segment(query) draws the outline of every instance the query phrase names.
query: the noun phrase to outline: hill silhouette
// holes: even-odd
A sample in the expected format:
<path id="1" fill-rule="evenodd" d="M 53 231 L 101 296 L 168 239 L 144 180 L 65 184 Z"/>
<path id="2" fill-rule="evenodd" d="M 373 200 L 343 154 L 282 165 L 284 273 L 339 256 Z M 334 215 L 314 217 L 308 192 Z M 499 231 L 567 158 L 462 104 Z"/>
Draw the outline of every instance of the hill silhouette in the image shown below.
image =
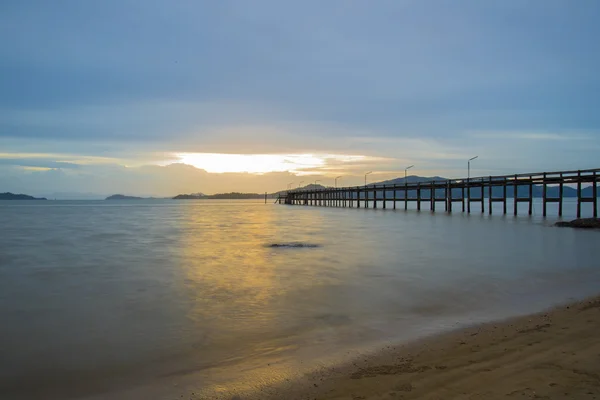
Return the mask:
<path id="1" fill-rule="evenodd" d="M 43 197 L 41 198 L 37 198 L 29 195 L 23 194 L 15 194 L 8 192 L 4 192 L 6 193 L 0 193 L 0 200 L 47 200 L 47 199 Z"/>

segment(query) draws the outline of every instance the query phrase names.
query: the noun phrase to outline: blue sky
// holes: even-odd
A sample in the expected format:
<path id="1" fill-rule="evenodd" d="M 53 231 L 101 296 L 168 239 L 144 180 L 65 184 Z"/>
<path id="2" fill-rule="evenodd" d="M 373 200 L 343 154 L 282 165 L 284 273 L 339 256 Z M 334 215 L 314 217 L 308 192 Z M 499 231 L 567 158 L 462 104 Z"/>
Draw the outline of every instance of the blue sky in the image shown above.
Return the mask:
<path id="1" fill-rule="evenodd" d="M 288 183 L 343 175 L 346 184 L 359 184 L 364 170 L 374 170 L 374 180 L 402 175 L 406 165 L 415 164 L 415 175 L 465 176 L 466 159 L 479 154 L 474 173 L 484 175 L 545 170 L 596 168 L 600 143 L 600 56 L 600 2 L 594 0 L 486 1 L 475 0 L 375 1 L 206 1 L 106 1 L 100 2 L 64 1 L 2 1 L 0 14 L 0 189 L 36 193 L 57 191 L 169 195 L 178 192 L 237 190 L 264 191 L 285 188 Z M 239 158 L 238 172 L 216 173 L 212 165 L 179 166 L 186 153 L 278 155 L 288 167 L 257 175 L 245 173 L 252 158 Z M 317 163 L 296 164 L 299 155 L 312 155 Z"/>

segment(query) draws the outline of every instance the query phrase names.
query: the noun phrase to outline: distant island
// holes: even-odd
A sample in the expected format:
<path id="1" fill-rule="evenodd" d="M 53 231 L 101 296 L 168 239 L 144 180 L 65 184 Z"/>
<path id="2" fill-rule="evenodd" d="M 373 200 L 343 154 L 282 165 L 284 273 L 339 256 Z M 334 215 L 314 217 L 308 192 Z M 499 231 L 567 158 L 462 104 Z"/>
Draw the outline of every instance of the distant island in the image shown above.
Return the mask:
<path id="1" fill-rule="evenodd" d="M 45 198 L 37 198 L 29 195 L 21 194 L 15 194 L 8 192 L 4 192 L 6 193 L 0 193 L 0 200 L 48 200 Z"/>
<path id="2" fill-rule="evenodd" d="M 229 193 L 221 193 L 210 195 L 206 195 L 201 193 L 191 194 L 180 194 L 172 198 L 175 200 L 189 200 L 212 199 L 260 199 L 264 198 L 265 194 L 251 193 L 244 193 L 233 192 Z M 271 197 L 271 195 L 268 196 Z"/>
<path id="3" fill-rule="evenodd" d="M 162 198 L 152 197 L 144 197 L 132 196 L 120 194 L 115 194 L 105 198 L 105 200 L 155 200 L 160 199 Z"/>
<path id="4" fill-rule="evenodd" d="M 140 197 L 123 195 L 121 194 L 116 194 L 114 195 L 109 196 L 104 200 L 141 200 L 145 198 Z"/>

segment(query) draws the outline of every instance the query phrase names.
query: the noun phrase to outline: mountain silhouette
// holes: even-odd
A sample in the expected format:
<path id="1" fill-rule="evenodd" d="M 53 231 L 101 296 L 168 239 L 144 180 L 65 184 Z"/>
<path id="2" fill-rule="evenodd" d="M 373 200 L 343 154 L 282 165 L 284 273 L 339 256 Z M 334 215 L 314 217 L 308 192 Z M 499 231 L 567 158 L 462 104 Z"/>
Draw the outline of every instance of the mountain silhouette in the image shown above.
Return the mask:
<path id="1" fill-rule="evenodd" d="M 8 192 L 4 192 L 6 193 L 0 193 L 0 200 L 48 200 L 45 198 L 37 198 L 29 195 L 21 194 L 15 194 Z"/>

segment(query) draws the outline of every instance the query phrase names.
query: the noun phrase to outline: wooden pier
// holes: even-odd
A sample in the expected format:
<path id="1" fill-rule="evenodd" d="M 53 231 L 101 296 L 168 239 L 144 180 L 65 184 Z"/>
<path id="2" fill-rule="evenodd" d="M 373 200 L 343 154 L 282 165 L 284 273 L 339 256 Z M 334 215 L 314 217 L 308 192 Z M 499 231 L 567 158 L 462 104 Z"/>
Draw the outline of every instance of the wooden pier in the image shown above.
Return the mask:
<path id="1" fill-rule="evenodd" d="M 393 209 L 401 206 L 407 211 L 409 202 L 416 202 L 417 211 L 428 204 L 431 211 L 436 211 L 436 205 L 443 207 L 445 211 L 452 212 L 457 202 L 461 211 L 471 213 L 472 204 L 480 204 L 480 212 L 492 214 L 492 203 L 503 203 L 503 214 L 508 214 L 507 199 L 514 199 L 512 213 L 517 216 L 519 203 L 527 203 L 529 216 L 533 213 L 534 190 L 541 187 L 542 215 L 547 216 L 547 203 L 558 203 L 558 215 L 562 216 L 565 184 L 576 189 L 577 217 L 581 217 L 582 203 L 593 203 L 593 216 L 597 217 L 598 210 L 597 203 L 597 183 L 600 178 L 600 169 L 533 173 L 498 176 L 479 177 L 438 181 L 428 181 L 386 185 L 374 185 L 334 188 L 290 190 L 276 200 L 281 204 L 315 206 L 361 208 L 387 208 L 390 204 Z M 583 185 L 591 185 L 591 195 L 583 196 Z"/>

